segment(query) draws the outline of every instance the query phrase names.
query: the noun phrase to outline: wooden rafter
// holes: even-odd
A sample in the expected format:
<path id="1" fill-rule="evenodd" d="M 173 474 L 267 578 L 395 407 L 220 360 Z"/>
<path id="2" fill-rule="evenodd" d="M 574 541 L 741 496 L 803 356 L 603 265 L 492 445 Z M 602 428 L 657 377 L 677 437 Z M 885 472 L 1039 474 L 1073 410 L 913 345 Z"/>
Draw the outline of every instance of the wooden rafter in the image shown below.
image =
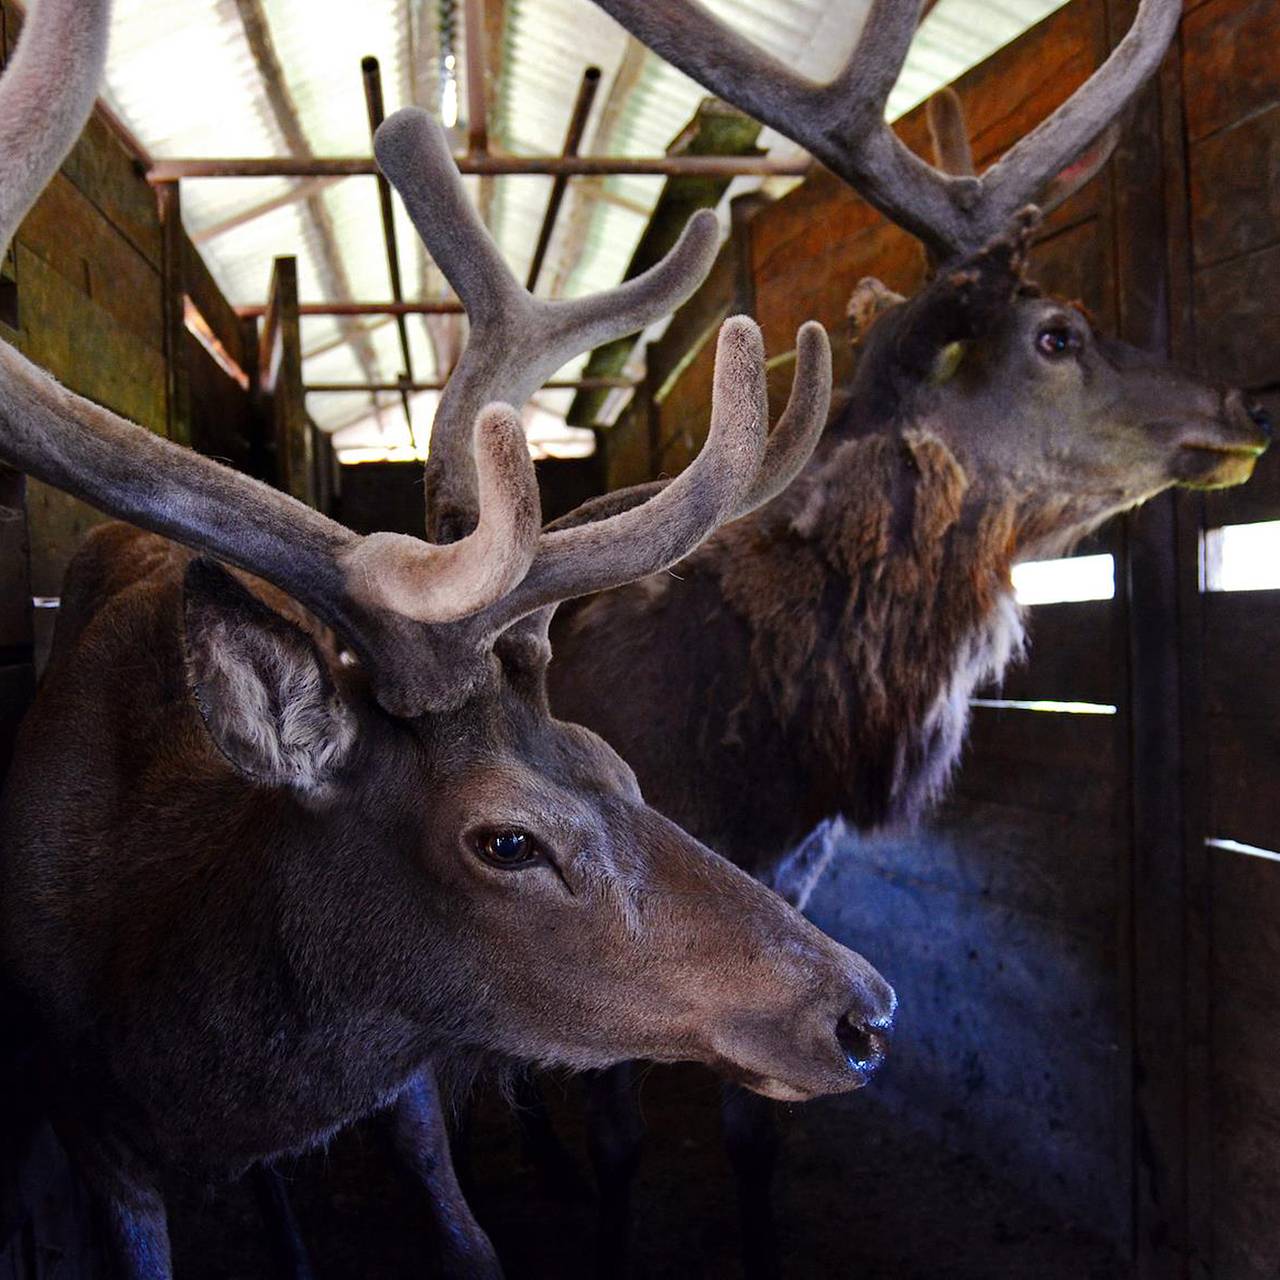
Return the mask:
<path id="1" fill-rule="evenodd" d="M 291 154 L 303 160 L 313 159 L 314 155 L 276 52 L 262 0 L 235 0 L 242 25 L 272 116 Z M 324 290 L 336 299 L 350 298 L 352 292 L 332 218 L 319 190 L 311 189 L 302 198 L 316 236 L 317 268 Z M 372 343 L 360 326 L 348 325 L 346 331 L 358 363 L 367 380 L 374 381 L 378 375 L 378 360 Z"/>

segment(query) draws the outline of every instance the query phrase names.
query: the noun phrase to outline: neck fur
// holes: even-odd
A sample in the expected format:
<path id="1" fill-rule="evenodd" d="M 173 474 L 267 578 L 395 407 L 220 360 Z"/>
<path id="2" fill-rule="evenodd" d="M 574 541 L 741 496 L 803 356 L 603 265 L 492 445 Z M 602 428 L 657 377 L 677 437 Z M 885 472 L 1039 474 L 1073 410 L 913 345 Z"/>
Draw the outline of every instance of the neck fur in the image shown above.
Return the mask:
<path id="1" fill-rule="evenodd" d="M 880 434 L 840 442 L 780 501 L 755 518 L 729 527 L 716 542 L 737 543 L 745 554 L 728 554 L 720 568 L 725 595 L 751 629 L 752 665 L 760 695 L 815 779 L 825 779 L 831 790 L 826 803 L 864 828 L 915 818 L 944 788 L 960 752 L 974 688 L 1002 672 L 1024 647 L 1023 619 L 1013 597 L 1009 571 L 1034 514 L 1012 493 L 977 492 L 953 454 L 938 437 L 922 429 L 899 436 Z"/>

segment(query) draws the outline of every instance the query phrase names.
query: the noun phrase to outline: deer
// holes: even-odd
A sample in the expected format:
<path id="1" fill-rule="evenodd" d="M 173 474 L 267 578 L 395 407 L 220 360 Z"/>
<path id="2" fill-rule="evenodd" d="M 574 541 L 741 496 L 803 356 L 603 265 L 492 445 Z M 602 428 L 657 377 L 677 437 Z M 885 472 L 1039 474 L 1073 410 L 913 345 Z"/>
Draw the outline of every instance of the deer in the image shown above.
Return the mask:
<path id="1" fill-rule="evenodd" d="M 874 0 L 855 50 L 830 84 L 808 83 L 690 0 L 596 0 L 631 34 L 712 92 L 793 140 L 921 242 L 934 268 L 931 280 L 908 300 L 870 279 L 858 284 L 849 308 L 861 346 L 853 379 L 837 390 L 820 447 L 796 480 L 769 503 L 722 528 L 673 571 L 563 605 L 553 621 L 549 692 L 556 712 L 595 729 L 630 763 L 651 803 L 801 910 L 846 836 L 917 821 L 945 791 L 965 741 L 971 694 L 1024 653 L 1026 628 L 1010 582 L 1014 563 L 1064 553 L 1107 520 L 1174 486 L 1211 487 L 1245 483 L 1272 434 L 1265 412 L 1237 390 L 1218 386 L 1103 334 L 1079 306 L 1045 295 L 1028 279 L 1027 259 L 1039 219 L 1100 171 L 1118 137 L 1117 118 L 1159 65 L 1181 16 L 1178 0 L 1143 0 L 1123 41 L 1077 93 L 980 176 L 974 173 L 957 98 L 944 91 L 929 106 L 937 167 L 912 154 L 884 121 L 884 107 L 918 23 L 919 4 Z M 628 1067 L 605 1071 L 593 1084 L 591 1152 L 601 1193 L 599 1273 L 614 1276 L 625 1271 L 630 1186 L 643 1130 Z M 776 1149 L 769 1103 L 727 1084 L 723 1122 L 741 1208 L 743 1257 L 748 1276 L 773 1277 L 780 1271 L 770 1194 Z M 662 480 L 595 499 L 551 527 L 567 528 L 627 509 L 665 489 Z M 474 491 L 434 491 L 435 519 L 463 532 L 474 524 Z"/>
<path id="2" fill-rule="evenodd" d="M 883 1060 L 896 1001 L 884 977 L 765 888 L 644 803 L 630 768 L 593 732 L 552 717 L 545 687 L 550 613 L 563 600 L 662 570 L 723 524 L 786 486 L 815 444 L 829 405 L 829 349 L 813 336 L 792 404 L 769 436 L 761 334 L 745 317 L 722 327 L 708 443 L 678 482 L 631 510 L 566 530 L 542 530 L 536 482 L 516 407 L 562 356 L 643 324 L 687 296 L 710 264 L 716 229 L 702 218 L 652 272 L 613 291 L 572 302 L 502 311 L 508 348 L 472 343 L 461 412 L 471 416 L 469 462 L 477 496 L 476 526 L 451 542 L 354 532 L 275 489 L 150 433 L 64 388 L 9 345 L 0 343 L 0 459 L 118 518 L 92 532 L 69 567 L 50 661 L 22 730 L 0 810 L 0 966 L 36 1013 L 48 1106 L 58 1132 L 99 1202 L 119 1275 L 154 1280 L 172 1275 L 164 1200 L 166 1176 L 178 1168 L 214 1177 L 265 1166 L 379 1111 L 434 1199 L 448 1275 L 497 1277 L 501 1266 L 452 1178 L 438 1077 L 521 1061 L 595 1070 L 630 1057 L 699 1061 L 775 1098 L 799 1099 L 862 1087 Z M 78 137 L 96 96 L 106 55 L 110 0 L 39 0 L 0 83 L 0 243 L 5 243 Z M 378 143 L 407 158 L 425 189 L 440 140 L 403 112 L 385 123 Z M 451 214 L 428 189 L 417 190 L 432 218 Z"/>

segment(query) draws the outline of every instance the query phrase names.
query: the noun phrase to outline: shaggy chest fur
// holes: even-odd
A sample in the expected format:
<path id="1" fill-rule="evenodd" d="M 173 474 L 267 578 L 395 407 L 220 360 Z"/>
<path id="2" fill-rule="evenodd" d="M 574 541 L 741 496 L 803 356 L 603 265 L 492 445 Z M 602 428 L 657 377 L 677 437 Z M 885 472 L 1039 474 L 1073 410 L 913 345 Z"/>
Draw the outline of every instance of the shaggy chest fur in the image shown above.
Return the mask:
<path id="1" fill-rule="evenodd" d="M 942 790 L 960 752 L 974 687 L 1000 673 L 1021 648 L 1024 634 L 1008 576 L 1019 522 L 1015 504 L 976 498 L 961 467 L 939 439 L 919 431 L 899 440 L 881 435 L 840 444 L 779 509 L 727 529 L 708 552 L 726 604 L 745 622 L 750 635 L 749 702 L 784 737 L 812 778 L 821 779 L 829 814 L 841 813 L 863 828 L 916 817 Z"/>

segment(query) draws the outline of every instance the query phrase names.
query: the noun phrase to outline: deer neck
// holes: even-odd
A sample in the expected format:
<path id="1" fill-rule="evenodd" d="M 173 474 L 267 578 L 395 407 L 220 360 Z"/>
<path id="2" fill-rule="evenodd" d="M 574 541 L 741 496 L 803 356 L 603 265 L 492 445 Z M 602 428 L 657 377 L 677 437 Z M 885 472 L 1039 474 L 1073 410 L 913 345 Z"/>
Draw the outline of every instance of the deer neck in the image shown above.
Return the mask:
<path id="1" fill-rule="evenodd" d="M 864 827 L 915 817 L 943 788 L 962 746 L 971 693 L 1020 652 L 1024 633 L 1009 579 L 1023 513 L 1015 494 L 979 491 L 942 440 L 925 429 L 900 434 L 875 434 L 835 442 L 782 500 L 755 518 L 730 527 L 716 541 L 737 544 L 720 572 L 727 599 L 749 627 L 760 696 L 814 777 L 829 779 L 828 805 Z"/>

